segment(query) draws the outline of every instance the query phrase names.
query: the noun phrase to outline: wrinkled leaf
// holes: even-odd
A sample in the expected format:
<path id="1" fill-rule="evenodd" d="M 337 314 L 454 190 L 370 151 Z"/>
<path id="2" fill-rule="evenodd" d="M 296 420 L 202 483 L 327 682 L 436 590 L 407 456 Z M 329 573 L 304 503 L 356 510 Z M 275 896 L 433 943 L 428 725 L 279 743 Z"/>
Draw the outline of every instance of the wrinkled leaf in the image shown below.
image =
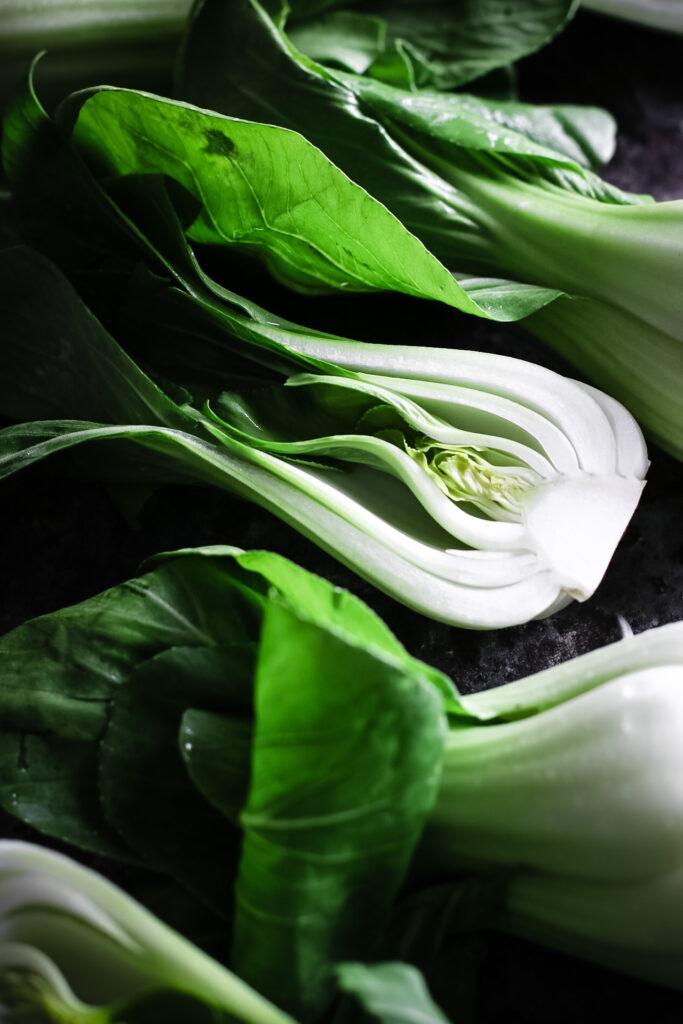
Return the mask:
<path id="1" fill-rule="evenodd" d="M 317 10 L 309 4 L 290 0 L 291 14 L 286 27 L 295 45 L 317 61 L 341 63 L 340 56 L 333 39 L 343 37 L 344 18 L 354 15 L 353 52 L 355 60 L 372 55 L 370 45 L 363 48 L 357 40 L 368 34 L 378 52 L 365 66 L 351 69 L 377 75 L 401 74 L 414 87 L 431 86 L 442 89 L 452 89 L 498 68 L 516 61 L 543 46 L 562 28 L 577 6 L 573 0 L 550 0 L 540 4 L 535 0 L 522 0 L 513 4 L 498 0 L 374 0 L 363 4 L 364 12 L 346 10 L 348 4 L 335 3 L 331 12 Z M 381 26 L 381 34 L 372 31 L 378 21 Z"/>

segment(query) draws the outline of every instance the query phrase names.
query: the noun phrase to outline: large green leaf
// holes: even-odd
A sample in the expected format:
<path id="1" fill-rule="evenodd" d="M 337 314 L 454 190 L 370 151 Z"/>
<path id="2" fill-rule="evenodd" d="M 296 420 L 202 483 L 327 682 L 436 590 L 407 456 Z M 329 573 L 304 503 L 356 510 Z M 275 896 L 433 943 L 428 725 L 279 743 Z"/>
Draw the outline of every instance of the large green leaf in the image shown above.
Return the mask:
<path id="1" fill-rule="evenodd" d="M 338 170 L 321 152 L 296 133 L 269 125 L 247 123 L 182 104 L 129 91 L 105 90 L 96 93 L 82 105 L 72 134 L 75 142 L 102 175 L 167 174 L 201 202 L 201 211 L 188 230 L 191 240 L 214 244 L 239 244 L 265 254 L 280 275 L 304 288 L 390 289 L 444 301 L 470 312 L 478 312 L 447 271 L 383 206 Z"/>
<path id="2" fill-rule="evenodd" d="M 396 661 L 381 659 L 298 615 L 291 608 L 272 599 L 264 621 L 256 680 L 256 718 L 249 799 L 242 817 L 245 839 L 237 886 L 233 960 L 240 975 L 299 1016 L 314 1017 L 331 993 L 333 963 L 348 956 L 367 956 L 379 936 L 389 906 L 401 882 L 437 788 L 445 725 L 441 700 L 431 685 Z"/>
<path id="3" fill-rule="evenodd" d="M 319 14 L 308 3 L 294 1 L 291 6 L 291 37 L 296 46 L 316 60 L 349 65 L 349 59 L 357 65 L 351 69 L 387 79 L 402 79 L 412 85 L 452 89 L 515 61 L 539 48 L 561 29 L 576 7 L 574 0 L 549 0 L 540 4 L 535 0 L 523 0 L 514 4 L 498 0 L 368 0 L 349 11 L 346 3 L 329 4 L 336 10 Z"/>
<path id="4" fill-rule="evenodd" d="M 305 357 L 295 351 L 299 340 L 328 339 L 333 343 L 339 338 L 290 323 L 206 276 L 198 262 L 184 230 L 202 206 L 181 186 L 161 175 L 132 175 L 106 182 L 107 192 L 39 104 L 30 78 L 4 120 L 3 161 L 16 198 L 22 208 L 28 236 L 37 236 L 40 245 L 114 320 L 143 321 L 137 337 L 142 358 L 175 379 L 187 377 L 200 396 L 237 379 L 276 379 L 299 369 L 327 369 L 324 360 Z M 24 323 L 28 313 L 17 300 L 32 284 L 48 290 L 54 302 L 56 282 L 49 284 L 47 266 L 36 266 L 37 255 L 22 257 L 6 253 L 1 278 L 10 312 L 19 309 Z M 62 131 L 70 135 L 72 121 L 83 97 L 64 103 L 59 115 Z M 74 297 L 69 308 L 59 314 L 67 320 L 74 318 Z M 150 270 L 134 267 L 139 258 L 146 260 Z M 160 332 L 164 334 L 163 345 L 154 344 Z M 122 289 L 121 279 L 132 283 Z M 29 281 L 17 280 L 22 273 Z"/>

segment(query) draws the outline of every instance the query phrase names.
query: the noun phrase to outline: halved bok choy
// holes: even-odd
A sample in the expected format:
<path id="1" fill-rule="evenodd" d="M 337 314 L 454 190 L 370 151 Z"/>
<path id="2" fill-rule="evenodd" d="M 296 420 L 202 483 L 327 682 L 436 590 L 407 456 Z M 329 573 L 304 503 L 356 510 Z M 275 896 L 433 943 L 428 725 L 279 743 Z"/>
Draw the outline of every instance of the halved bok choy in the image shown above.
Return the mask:
<path id="1" fill-rule="evenodd" d="M 88 467 L 95 475 L 137 480 L 149 488 L 163 482 L 192 480 L 216 484 L 263 505 L 393 597 L 436 619 L 473 628 L 503 627 L 550 613 L 574 598 L 585 600 L 597 586 L 638 501 L 648 463 L 642 437 L 633 419 L 618 403 L 587 386 L 517 360 L 478 353 L 365 345 L 282 328 L 277 353 L 297 371 L 278 377 L 257 364 L 272 361 L 272 353 L 245 346 L 253 374 L 246 380 L 240 362 L 222 361 L 222 390 L 202 402 L 171 398 L 140 369 L 91 314 L 65 279 L 49 262 L 27 249 L 2 253 L 7 340 L 2 350 L 3 412 L 25 422 L 0 432 L 0 470 L 4 476 L 51 453 L 91 440 L 126 440 L 134 444 L 104 452 Z"/>

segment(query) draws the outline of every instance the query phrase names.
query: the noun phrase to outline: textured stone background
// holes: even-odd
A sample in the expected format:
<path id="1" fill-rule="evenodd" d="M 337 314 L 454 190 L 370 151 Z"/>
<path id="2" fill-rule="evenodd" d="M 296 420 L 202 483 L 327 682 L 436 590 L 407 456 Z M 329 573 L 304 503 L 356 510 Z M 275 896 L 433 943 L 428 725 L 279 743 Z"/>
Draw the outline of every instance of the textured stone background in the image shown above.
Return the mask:
<path id="1" fill-rule="evenodd" d="M 2 483 L 0 633 L 32 616 L 78 601 L 132 575 L 142 558 L 159 550 L 221 542 L 276 550 L 359 594 L 381 614 L 413 653 L 447 671 L 465 692 L 518 678 L 620 638 L 619 615 L 636 631 L 683 618 L 683 465 L 652 449 L 652 466 L 644 498 L 598 591 L 586 605 L 575 604 L 549 619 L 496 633 L 472 633 L 437 624 L 398 606 L 265 512 L 213 490 L 171 487 L 151 500 L 135 526 L 126 522 L 101 486 L 78 480 L 64 480 L 58 462 L 48 463 Z M 606 106 L 616 116 L 620 131 L 618 150 L 605 175 L 624 189 L 652 192 L 659 199 L 683 198 L 683 36 L 679 39 L 582 13 L 560 39 L 521 67 L 522 97 L 547 102 L 586 102 Z M 464 953 L 480 965 L 481 984 L 475 1010 L 460 1019 L 481 1024 L 567 1024 L 592 1020 L 666 1024 L 682 1019 L 683 997 L 518 941 L 497 937 L 478 940 Z M 517 327 L 497 327 L 433 305 L 426 312 L 424 303 L 396 296 L 304 299 L 282 292 L 270 304 L 280 315 L 366 340 L 489 349 L 536 360 L 558 369 L 567 369 Z M 0 834 L 29 836 L 7 816 L 0 818 Z"/>

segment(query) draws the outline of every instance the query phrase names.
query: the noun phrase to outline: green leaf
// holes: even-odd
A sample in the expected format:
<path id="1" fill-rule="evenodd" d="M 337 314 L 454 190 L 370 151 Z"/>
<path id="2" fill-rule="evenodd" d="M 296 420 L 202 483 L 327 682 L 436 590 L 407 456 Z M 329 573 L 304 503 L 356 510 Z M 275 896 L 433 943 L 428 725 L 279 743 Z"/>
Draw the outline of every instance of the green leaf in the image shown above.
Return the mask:
<path id="1" fill-rule="evenodd" d="M 147 564 L 153 565 L 165 563 L 167 559 L 193 557 L 223 559 L 232 564 L 229 570 L 232 575 L 236 573 L 235 563 L 246 574 L 243 578 L 250 588 L 265 593 L 273 587 L 306 619 L 381 658 L 392 659 L 430 680 L 443 697 L 448 711 L 455 711 L 458 706 L 455 687 L 444 674 L 411 656 L 382 620 L 368 605 L 346 589 L 334 586 L 325 579 L 302 568 L 295 563 L 275 553 L 266 551 L 241 551 L 220 546 L 209 546 L 204 548 L 159 554 Z"/>
<path id="2" fill-rule="evenodd" d="M 341 958 L 367 955 L 378 938 L 437 790 L 445 724 L 439 696 L 424 680 L 395 662 L 381 659 L 297 615 L 284 604 L 271 599 L 264 621 L 256 680 L 256 715 L 250 795 L 241 820 L 246 834 L 236 892 L 237 906 L 232 958 L 239 973 L 265 993 L 274 993 L 279 1003 L 307 1019 L 319 1012 L 331 994 L 331 965 Z"/>
<path id="3" fill-rule="evenodd" d="M 3 718 L 3 727 L 0 736 L 0 807 L 41 833 L 72 844 L 93 853 L 121 860 L 135 860 L 133 853 L 126 847 L 102 815 L 96 779 L 96 741 L 74 740 L 60 736 L 58 730 L 45 735 L 35 731 L 13 727 L 11 719 L 4 719 L 6 696 L 4 680 L 0 695 L 0 714 Z M 75 702 L 57 697 L 53 702 L 71 710 Z M 106 722 L 106 708 L 99 704 L 100 728 L 104 729 Z M 46 702 L 44 697 L 36 701 L 37 710 Z"/>
<path id="4" fill-rule="evenodd" d="M 313 59 L 328 63 L 341 63 L 339 50 L 333 45 L 345 23 L 344 18 L 354 16 L 354 41 L 363 31 L 363 20 L 368 24 L 364 31 L 370 35 L 372 24 L 380 21 L 383 31 L 379 39 L 371 36 L 377 48 L 382 44 L 383 51 L 365 67 L 354 67 L 350 70 L 379 74 L 387 71 L 388 58 L 392 55 L 401 55 L 406 78 L 413 86 L 452 89 L 498 68 L 514 62 L 545 45 L 563 27 L 578 5 L 571 0 L 550 0 L 541 4 L 528 0 L 523 0 L 512 5 L 501 0 L 427 0 L 379 0 L 363 5 L 371 10 L 366 14 L 345 10 L 346 4 L 334 4 L 342 9 L 316 16 L 316 10 L 295 0 L 291 5 L 291 29 L 287 26 L 291 38 L 296 46 Z M 357 61 L 363 52 L 357 43 L 351 52 Z"/>
<path id="5" fill-rule="evenodd" d="M 414 967 L 400 962 L 388 962 L 368 966 L 360 963 L 345 963 L 337 965 L 336 974 L 340 988 L 355 998 L 369 1015 L 385 1024 L 409 1024 L 418 1020 L 423 1024 L 448 1024 L 448 1019 L 431 998 L 421 973 Z"/>
<path id="6" fill-rule="evenodd" d="M 399 124 L 409 130 L 465 149 L 532 158 L 539 162 L 578 170 L 577 166 L 592 167 L 608 160 L 614 151 L 616 126 L 612 116 L 600 108 L 565 105 L 548 106 L 500 100 L 494 101 L 467 94 L 440 93 L 423 89 L 416 92 L 392 86 L 357 75 L 345 75 L 344 80 L 367 108 L 381 121 Z"/>
<path id="7" fill-rule="evenodd" d="M 180 752 L 188 774 L 196 788 L 210 804 L 232 823 L 238 825 L 239 815 L 246 802 L 250 778 L 251 749 L 253 734 L 253 726 L 250 720 L 228 716 L 214 712 L 189 708 L 182 716 L 178 738 Z"/>
<path id="8" fill-rule="evenodd" d="M 244 601 L 239 587 L 220 604 L 225 645 L 210 648 L 174 647 L 139 665 L 113 699 L 108 725 L 100 747 L 99 768 L 102 805 L 106 817 L 145 863 L 170 875 L 204 898 L 218 912 L 230 914 L 240 841 L 240 833 L 201 797 L 186 770 L 179 746 L 179 732 L 188 706 L 239 716 L 250 716 L 255 651 L 253 645 L 240 642 L 239 605 Z M 231 598 L 238 611 L 235 619 L 237 643 L 228 646 L 232 631 Z M 206 560 L 202 572 L 214 576 L 216 567 Z M 238 784 L 244 779 L 245 767 L 238 762 Z M 250 750 L 239 750 L 248 767 Z M 201 600 L 201 574 L 196 589 Z M 253 599 L 246 592 L 246 604 Z"/>
<path id="9" fill-rule="evenodd" d="M 499 321 L 523 318 L 555 299 L 560 292 L 524 282 L 503 280 L 506 276 L 481 267 L 478 234 L 481 228 L 475 205 L 410 155 L 364 104 L 355 92 L 358 76 L 341 75 L 315 64 L 294 51 L 285 34 L 254 0 L 230 6 L 208 0 L 195 14 L 184 43 L 180 91 L 183 98 L 233 116 L 263 120 L 302 132 L 348 175 L 386 205 L 445 264 L 483 314 Z M 486 276 L 486 294 L 481 297 L 468 286 L 470 277 L 476 290 L 479 275 Z M 477 268 L 467 265 L 474 254 L 480 264 Z M 557 129 L 560 136 L 566 137 L 569 131 Z"/>
<path id="10" fill-rule="evenodd" d="M 239 244 L 266 255 L 278 274 L 304 288 L 334 287 L 356 289 L 386 288 L 444 301 L 470 312 L 478 312 L 443 266 L 380 204 L 338 170 L 321 152 L 299 135 L 273 126 L 240 121 L 171 101 L 120 90 L 100 90 L 84 102 L 73 130 L 73 140 L 102 175 L 167 174 L 203 204 L 200 213 L 188 230 L 193 241 L 224 245 Z"/>
<path id="11" fill-rule="evenodd" d="M 291 324 L 212 280 L 201 270 L 183 229 L 195 218 L 200 206 L 181 186 L 160 175 L 132 175 L 107 182 L 108 192 L 97 182 L 64 134 L 69 134 L 82 97 L 65 102 L 59 112 L 60 130 L 48 119 L 38 101 L 30 78 L 7 117 L 4 128 L 6 169 L 27 224 L 27 233 L 40 239 L 41 248 L 89 289 L 98 281 L 97 299 L 107 307 L 111 292 L 121 293 L 122 267 L 129 266 L 133 284 L 108 314 L 127 321 L 145 316 L 137 338 L 141 357 L 180 380 L 190 370 L 190 384 L 199 386 L 199 396 L 249 373 L 259 379 L 274 379 L 269 365 L 277 375 L 307 368 L 325 370 L 326 362 L 297 354 L 297 341 L 339 338 Z M 34 253 L 24 267 L 8 252 L 0 279 L 10 308 L 21 309 L 14 296 L 22 296 L 28 284 L 19 278 L 39 276 L 32 286 L 46 288 L 50 301 L 56 301 L 55 282 L 48 286 L 48 274 Z M 154 272 L 133 266 L 142 255 Z M 158 278 L 159 272 L 170 276 L 177 287 L 170 289 L 168 280 Z M 154 341 L 161 333 L 165 339 L 160 352 Z M 230 374 L 226 380 L 226 351 L 230 354 Z M 66 309 L 59 315 L 68 320 L 74 311 Z M 257 347 L 253 355 L 245 341 Z M 88 271 L 95 264 L 97 275 Z"/>
<path id="12" fill-rule="evenodd" d="M 225 572 L 206 560 L 177 560 L 72 607 L 29 621 L 0 639 L 0 761 L 1 765 L 0 805 L 35 828 L 86 849 L 116 857 L 131 857 L 130 849 L 121 842 L 102 813 L 97 786 L 97 749 L 106 728 L 111 701 L 137 666 L 171 647 L 202 647 L 225 643 L 230 629 L 233 637 L 256 639 L 260 617 L 260 600 L 256 592 L 237 589 Z"/>

